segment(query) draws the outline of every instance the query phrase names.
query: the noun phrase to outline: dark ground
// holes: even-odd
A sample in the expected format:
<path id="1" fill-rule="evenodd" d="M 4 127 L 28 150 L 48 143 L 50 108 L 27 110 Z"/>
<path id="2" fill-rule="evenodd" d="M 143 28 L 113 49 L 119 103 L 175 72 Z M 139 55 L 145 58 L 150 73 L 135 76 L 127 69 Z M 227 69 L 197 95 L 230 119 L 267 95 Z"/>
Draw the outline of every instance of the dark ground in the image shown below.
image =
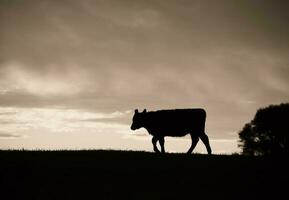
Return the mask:
<path id="1" fill-rule="evenodd" d="M 288 165 L 283 158 L 257 157 L 214 155 L 210 156 L 195 154 L 191 155 L 179 154 L 169 154 L 163 155 L 144 152 L 120 151 L 0 151 L 0 199 L 126 199 L 226 199 L 288 199 L 289 180 Z"/>

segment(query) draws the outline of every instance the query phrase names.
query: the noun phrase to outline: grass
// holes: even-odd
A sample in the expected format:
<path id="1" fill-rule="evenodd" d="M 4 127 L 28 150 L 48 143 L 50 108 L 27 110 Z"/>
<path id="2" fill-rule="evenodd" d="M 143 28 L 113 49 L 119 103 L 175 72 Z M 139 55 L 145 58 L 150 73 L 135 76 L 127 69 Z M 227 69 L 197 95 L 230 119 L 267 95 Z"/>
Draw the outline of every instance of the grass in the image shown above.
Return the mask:
<path id="1" fill-rule="evenodd" d="M 288 165 L 285 158 L 257 157 L 252 157 L 236 155 L 209 155 L 195 154 L 191 155 L 179 154 L 167 154 L 163 155 L 146 152 L 90 150 L 86 151 L 11 151 L 1 150 L 0 155 L 0 187 L 2 199 L 136 199 L 255 199 L 283 199 L 284 194 L 288 196 L 287 188 L 289 181 Z"/>

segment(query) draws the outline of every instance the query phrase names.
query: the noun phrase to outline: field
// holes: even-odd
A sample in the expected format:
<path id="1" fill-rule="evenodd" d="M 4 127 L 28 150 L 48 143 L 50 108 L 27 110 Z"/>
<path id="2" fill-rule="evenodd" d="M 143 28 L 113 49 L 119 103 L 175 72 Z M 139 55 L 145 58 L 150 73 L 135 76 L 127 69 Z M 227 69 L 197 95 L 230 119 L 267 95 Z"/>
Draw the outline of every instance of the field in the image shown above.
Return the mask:
<path id="1" fill-rule="evenodd" d="M 288 168 L 284 158 L 256 157 L 251 157 L 236 155 L 208 155 L 194 154 L 190 155 L 180 154 L 167 154 L 163 155 L 146 152 L 120 151 L 108 151 L 97 150 L 93 151 L 0 151 L 0 199 L 136 199 L 255 199 L 284 199 L 288 194 L 289 177 Z"/>

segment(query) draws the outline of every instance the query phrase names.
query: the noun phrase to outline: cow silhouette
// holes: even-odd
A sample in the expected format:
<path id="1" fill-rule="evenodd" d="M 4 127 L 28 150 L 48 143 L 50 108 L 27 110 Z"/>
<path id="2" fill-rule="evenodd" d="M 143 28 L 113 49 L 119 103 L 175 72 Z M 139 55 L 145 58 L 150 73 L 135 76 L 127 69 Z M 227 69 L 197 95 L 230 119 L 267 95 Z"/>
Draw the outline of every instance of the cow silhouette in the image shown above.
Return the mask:
<path id="1" fill-rule="evenodd" d="M 157 111 L 147 112 L 146 109 L 142 112 L 140 112 L 136 109 L 133 117 L 133 121 L 131 126 L 131 130 L 135 130 L 141 128 L 145 128 L 152 137 L 153 148 L 155 152 L 160 153 L 159 149 L 157 147 L 158 140 L 161 147 L 161 152 L 165 153 L 164 143 L 165 143 L 164 137 L 168 136 L 177 137 L 181 137 L 190 134 L 192 142 L 190 147 L 187 153 L 191 154 L 198 142 L 200 138 L 206 147 L 208 154 L 211 154 L 211 149 L 208 137 L 205 132 L 206 111 L 203 109 L 185 109 L 165 110 L 161 110 Z"/>

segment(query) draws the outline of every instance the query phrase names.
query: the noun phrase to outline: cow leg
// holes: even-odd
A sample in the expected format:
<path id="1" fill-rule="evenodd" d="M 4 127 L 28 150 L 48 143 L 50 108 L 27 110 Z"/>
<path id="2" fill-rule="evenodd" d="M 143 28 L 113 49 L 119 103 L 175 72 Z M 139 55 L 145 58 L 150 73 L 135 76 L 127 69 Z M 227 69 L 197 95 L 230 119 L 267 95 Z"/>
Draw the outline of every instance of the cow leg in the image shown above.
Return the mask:
<path id="1" fill-rule="evenodd" d="M 199 140 L 199 138 L 198 137 L 193 135 L 192 133 L 191 135 L 191 139 L 192 141 L 191 146 L 187 152 L 187 154 L 191 154 L 197 144 Z"/>
<path id="2" fill-rule="evenodd" d="M 161 153 L 165 153 L 164 143 L 165 143 L 164 137 L 160 137 L 159 140 L 159 141 L 161 148 Z"/>
<path id="3" fill-rule="evenodd" d="M 206 147 L 208 154 L 211 154 L 212 151 L 210 146 L 208 136 L 204 133 L 199 136 L 202 141 Z"/>
<path id="4" fill-rule="evenodd" d="M 156 153 L 160 153 L 160 152 L 157 147 L 157 143 L 158 139 L 157 137 L 153 136 L 152 140 L 153 148 Z"/>

